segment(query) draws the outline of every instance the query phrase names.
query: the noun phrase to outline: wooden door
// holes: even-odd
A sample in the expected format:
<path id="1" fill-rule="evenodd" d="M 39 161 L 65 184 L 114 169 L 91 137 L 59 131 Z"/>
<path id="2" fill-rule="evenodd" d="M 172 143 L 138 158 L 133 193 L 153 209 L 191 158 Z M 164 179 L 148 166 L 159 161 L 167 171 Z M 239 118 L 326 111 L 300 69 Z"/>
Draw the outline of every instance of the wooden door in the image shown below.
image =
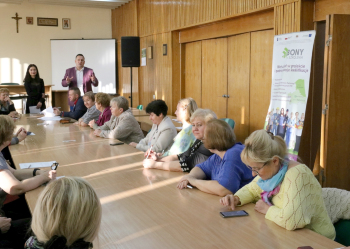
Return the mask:
<path id="1" fill-rule="evenodd" d="M 237 141 L 243 142 L 249 134 L 249 91 L 250 69 L 250 32 L 245 34 L 237 35 L 228 38 L 228 107 L 227 111 L 228 113 L 227 117 L 233 119 L 236 123 L 234 129 Z"/>
<path id="2" fill-rule="evenodd" d="M 350 15 L 335 14 L 327 17 L 326 24 L 326 40 L 325 57 L 323 103 L 322 132 L 321 149 L 321 164 L 325 172 L 324 187 L 332 187 L 350 190 L 350 110 L 350 72 L 349 68 L 350 62 L 350 39 L 349 35 L 350 31 Z M 332 36 L 328 46 L 327 40 Z"/>
<path id="3" fill-rule="evenodd" d="M 199 107 L 201 107 L 202 89 L 202 63 L 201 59 L 202 55 L 201 56 L 202 50 L 202 41 L 187 43 L 185 46 L 185 98 L 190 97 L 194 99 Z"/>
<path id="4" fill-rule="evenodd" d="M 251 50 L 250 87 L 250 94 L 249 127 L 249 134 L 258 129 L 263 129 L 265 120 L 269 106 L 270 101 L 272 78 L 272 66 L 273 50 L 273 46 L 274 30 L 267 30 L 265 31 L 251 32 Z"/>
<path id="5" fill-rule="evenodd" d="M 220 38 L 218 39 L 214 39 L 206 40 L 202 41 L 202 108 L 207 108 L 213 110 L 217 114 L 218 118 L 225 118 L 227 114 L 227 98 L 222 96 L 227 94 L 227 38 Z"/>

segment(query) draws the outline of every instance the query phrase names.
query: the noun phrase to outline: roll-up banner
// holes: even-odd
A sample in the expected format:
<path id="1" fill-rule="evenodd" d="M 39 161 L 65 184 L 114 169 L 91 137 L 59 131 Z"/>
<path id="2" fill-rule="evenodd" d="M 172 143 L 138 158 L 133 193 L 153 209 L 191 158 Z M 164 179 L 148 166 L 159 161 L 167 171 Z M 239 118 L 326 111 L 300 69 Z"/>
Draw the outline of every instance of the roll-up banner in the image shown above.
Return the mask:
<path id="1" fill-rule="evenodd" d="M 315 36 L 315 31 L 298 32 L 274 36 L 273 58 L 272 77 L 271 98 L 264 129 L 276 135 L 280 136 L 285 140 L 288 150 L 290 159 L 296 160 L 298 154 L 304 123 L 307 100 L 308 96 L 312 53 Z"/>

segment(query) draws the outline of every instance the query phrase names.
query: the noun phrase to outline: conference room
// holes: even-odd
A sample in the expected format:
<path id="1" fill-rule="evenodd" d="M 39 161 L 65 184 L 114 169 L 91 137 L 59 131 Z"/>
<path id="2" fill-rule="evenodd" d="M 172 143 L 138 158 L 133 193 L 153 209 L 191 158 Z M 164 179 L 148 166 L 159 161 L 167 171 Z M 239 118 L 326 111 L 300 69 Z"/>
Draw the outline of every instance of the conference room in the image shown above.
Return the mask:
<path id="1" fill-rule="evenodd" d="M 219 0 L 111 0 L 72 0 L 0 0 L 1 39 L 0 44 L 0 90 L 1 114 L 0 141 L 7 145 L 11 130 L 11 145 L 2 149 L 0 176 L 2 183 L 0 197 L 3 201 L 0 220 L 0 248 L 18 248 L 13 242 L 20 244 L 20 248 L 140 248 L 225 248 L 339 248 L 350 246 L 349 180 L 350 131 L 348 112 L 350 88 L 348 83 L 350 59 L 348 45 L 350 3 L 345 0 L 237 0 L 233 1 Z M 264 138 L 263 148 L 280 148 L 267 157 L 253 157 L 249 151 L 258 135 Z M 300 208 L 292 212 L 285 198 L 300 188 L 304 196 L 292 203 Z M 262 183 L 265 179 L 269 183 L 282 173 L 283 178 L 268 191 Z M 71 219 L 59 217 L 59 207 L 64 208 Z M 288 188 L 284 179 L 293 180 L 296 185 Z M 152 168 L 156 164 L 173 166 L 160 169 Z M 303 174 L 303 183 L 292 172 Z M 58 209 L 46 216 L 50 206 Z M 65 232 L 45 234 L 56 229 Z M 17 224 L 22 230 L 18 232 L 12 222 Z M 22 236 L 24 226 L 29 233 Z M 232 188 L 233 181 L 239 188 Z"/>

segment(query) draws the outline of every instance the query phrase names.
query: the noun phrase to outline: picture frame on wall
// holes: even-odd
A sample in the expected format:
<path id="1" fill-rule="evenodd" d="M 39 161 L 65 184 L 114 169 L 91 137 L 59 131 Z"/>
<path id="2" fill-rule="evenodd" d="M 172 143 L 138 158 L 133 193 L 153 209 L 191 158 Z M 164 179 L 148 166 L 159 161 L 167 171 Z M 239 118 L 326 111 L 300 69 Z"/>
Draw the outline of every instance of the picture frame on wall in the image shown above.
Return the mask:
<path id="1" fill-rule="evenodd" d="M 62 18 L 62 29 L 71 29 L 71 23 L 70 18 Z"/>
<path id="2" fill-rule="evenodd" d="M 37 26 L 56 26 L 57 28 L 58 24 L 58 18 L 46 18 L 38 17 L 37 20 Z"/>
<path id="3" fill-rule="evenodd" d="M 26 17 L 26 24 L 28 24 L 33 25 L 34 21 L 33 22 L 33 17 Z"/>

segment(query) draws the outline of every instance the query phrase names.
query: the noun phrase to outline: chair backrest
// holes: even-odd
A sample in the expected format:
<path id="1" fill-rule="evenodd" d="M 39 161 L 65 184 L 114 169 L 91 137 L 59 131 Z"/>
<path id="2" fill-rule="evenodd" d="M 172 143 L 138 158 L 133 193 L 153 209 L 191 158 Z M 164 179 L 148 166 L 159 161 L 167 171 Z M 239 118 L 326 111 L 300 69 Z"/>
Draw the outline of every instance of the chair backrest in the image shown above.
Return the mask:
<path id="1" fill-rule="evenodd" d="M 21 85 L 18 83 L 1 83 L 1 85 Z"/>
<path id="2" fill-rule="evenodd" d="M 223 118 L 220 120 L 222 120 L 228 123 L 233 130 L 235 126 L 235 121 L 233 119 L 227 118 Z"/>
<path id="3" fill-rule="evenodd" d="M 137 109 L 142 110 L 143 110 L 143 105 L 139 105 L 138 104 Z"/>
<path id="4" fill-rule="evenodd" d="M 336 236 L 335 241 L 341 244 L 346 246 L 350 246 L 350 220 L 345 220 L 341 219 L 336 223 L 334 225 L 336 232 Z"/>

